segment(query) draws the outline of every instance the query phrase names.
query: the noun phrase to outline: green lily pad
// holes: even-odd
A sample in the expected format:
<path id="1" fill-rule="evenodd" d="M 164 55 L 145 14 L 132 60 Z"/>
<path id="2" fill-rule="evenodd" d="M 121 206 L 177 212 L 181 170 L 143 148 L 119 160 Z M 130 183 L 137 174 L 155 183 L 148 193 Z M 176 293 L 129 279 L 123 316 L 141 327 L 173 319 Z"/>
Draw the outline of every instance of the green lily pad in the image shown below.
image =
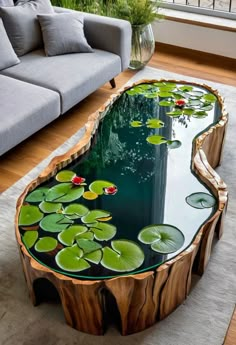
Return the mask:
<path id="1" fill-rule="evenodd" d="M 146 138 L 146 140 L 150 143 L 156 145 L 160 145 L 166 143 L 167 141 L 163 136 L 157 135 L 152 135 Z"/>
<path id="2" fill-rule="evenodd" d="M 195 113 L 193 115 L 194 118 L 203 118 L 207 116 L 208 115 L 206 111 L 204 111 L 198 110 L 200 111 L 195 111 Z"/>
<path id="3" fill-rule="evenodd" d="M 71 183 L 61 183 L 57 185 L 56 185 L 49 189 L 48 193 L 46 195 L 46 201 L 53 202 L 71 202 L 75 200 L 80 198 L 83 195 L 84 191 L 84 187 L 80 186 L 75 186 Z"/>
<path id="4" fill-rule="evenodd" d="M 211 104 L 207 104 L 209 105 L 205 105 L 201 106 L 201 110 L 204 111 L 209 111 L 213 109 L 213 105 Z"/>
<path id="5" fill-rule="evenodd" d="M 91 242 L 94 238 L 94 233 L 91 231 L 86 231 L 88 232 L 84 232 L 80 234 L 76 235 L 75 240 L 76 238 L 76 242 L 77 240 L 82 238 L 83 239 L 91 240 Z M 74 242 L 71 244 L 72 245 Z"/>
<path id="6" fill-rule="evenodd" d="M 133 127 L 141 127 L 143 125 L 141 121 L 133 121 L 129 124 Z"/>
<path id="7" fill-rule="evenodd" d="M 66 271 L 73 272 L 82 271 L 89 268 L 91 266 L 90 265 L 87 261 L 83 259 L 83 251 L 75 244 L 74 246 L 65 248 L 58 252 L 55 258 L 55 260 L 58 266 L 62 269 Z"/>
<path id="8" fill-rule="evenodd" d="M 69 182 L 73 179 L 72 178 L 76 176 L 76 173 L 72 172 L 74 171 L 66 170 L 61 170 L 63 171 L 58 172 L 55 178 L 56 178 L 57 181 L 62 182 Z"/>
<path id="9" fill-rule="evenodd" d="M 216 103 L 214 102 L 218 99 L 217 98 L 215 95 L 211 94 L 205 94 L 204 96 L 203 94 L 203 99 L 208 102 L 212 103 Z"/>
<path id="10" fill-rule="evenodd" d="M 180 117 L 178 116 L 182 115 L 183 111 L 181 110 L 175 109 L 177 110 L 170 111 L 172 112 L 167 112 L 166 115 L 173 117 Z"/>
<path id="11" fill-rule="evenodd" d="M 23 242 L 25 246 L 29 249 L 33 246 L 38 238 L 38 231 L 26 231 L 22 237 Z"/>
<path id="12" fill-rule="evenodd" d="M 154 119 L 148 119 L 146 123 L 148 129 L 149 128 L 160 128 L 164 127 L 164 122 L 158 119 L 152 118 Z"/>
<path id="13" fill-rule="evenodd" d="M 117 229 L 115 226 L 109 223 L 105 223 L 99 222 L 96 225 L 96 226 L 90 228 L 90 232 L 91 230 L 94 234 L 95 239 L 99 241 L 107 241 L 111 239 L 115 236 Z"/>
<path id="14" fill-rule="evenodd" d="M 104 188 L 114 186 L 115 184 L 109 181 L 101 180 L 96 180 L 89 185 L 89 189 L 90 191 L 99 195 L 105 194 L 104 193 Z"/>
<path id="15" fill-rule="evenodd" d="M 98 243 L 94 241 L 86 239 L 76 239 L 77 245 L 83 250 L 84 254 L 87 254 L 95 251 L 102 248 L 102 246 Z"/>
<path id="16" fill-rule="evenodd" d="M 215 206 L 216 205 L 216 201 L 215 197 L 207 193 L 199 192 L 198 193 L 194 193 L 186 197 L 186 202 L 191 206 L 198 209 L 210 208 Z"/>
<path id="17" fill-rule="evenodd" d="M 28 202 L 39 202 L 44 200 L 45 198 L 46 193 L 48 192 L 49 188 L 45 187 L 41 187 L 37 189 L 28 194 L 25 200 Z"/>
<path id="18" fill-rule="evenodd" d="M 85 234 L 88 230 L 89 229 L 85 226 L 81 225 L 72 225 L 58 234 L 58 238 L 60 242 L 67 246 L 72 246 L 75 242 L 78 235 L 81 235 L 85 236 Z"/>
<path id="19" fill-rule="evenodd" d="M 73 222 L 74 221 L 67 218 L 62 214 L 49 214 L 42 219 L 40 223 L 40 227 L 45 231 L 52 232 L 60 232 L 64 230 L 70 226 Z"/>
<path id="20" fill-rule="evenodd" d="M 39 222 L 43 217 L 44 216 L 37 206 L 31 205 L 23 205 L 21 208 L 19 218 L 19 226 L 27 226 L 35 224 Z"/>
<path id="21" fill-rule="evenodd" d="M 90 253 L 84 255 L 84 259 L 86 259 L 86 260 L 95 264 L 99 264 L 101 260 L 102 256 L 102 250 L 98 250 L 94 251 Z"/>
<path id="22" fill-rule="evenodd" d="M 167 143 L 169 149 L 174 149 L 178 148 L 182 145 L 181 141 L 177 140 L 168 140 Z"/>
<path id="23" fill-rule="evenodd" d="M 147 98 L 156 98 L 160 95 L 159 94 L 158 92 L 149 92 L 151 93 L 146 93 L 143 95 Z"/>
<path id="24" fill-rule="evenodd" d="M 111 247 L 105 247 L 101 250 L 103 251 L 103 256 L 101 262 L 102 266 L 103 266 L 114 271 L 121 272 L 127 272 L 132 271 L 136 269 L 142 265 L 144 260 L 144 254 L 142 250 L 139 245 L 132 241 L 126 240 L 115 240 L 111 242 Z"/>
<path id="25" fill-rule="evenodd" d="M 193 90 L 193 86 L 183 85 L 185 86 L 180 86 L 179 89 L 180 90 L 184 92 L 188 92 Z"/>
<path id="26" fill-rule="evenodd" d="M 44 238 L 40 238 L 35 245 L 35 247 L 34 247 L 37 252 L 48 252 L 54 250 L 57 246 L 58 243 L 56 239 L 52 237 L 42 237 Z"/>
<path id="27" fill-rule="evenodd" d="M 164 98 L 173 96 L 172 95 L 172 93 L 167 91 L 160 91 L 159 93 L 159 97 L 163 97 Z"/>
<path id="28" fill-rule="evenodd" d="M 190 92 L 189 91 L 189 95 L 192 97 L 193 96 L 194 97 L 201 98 L 203 96 L 204 92 L 203 91 L 193 90 Z"/>
<path id="29" fill-rule="evenodd" d="M 198 99 L 190 99 L 189 101 L 189 105 L 192 106 L 200 106 L 202 104 L 200 100 Z"/>
<path id="30" fill-rule="evenodd" d="M 167 100 L 163 100 L 159 102 L 159 105 L 162 106 L 169 106 L 167 107 L 175 105 L 175 103 L 176 102 Z"/>
<path id="31" fill-rule="evenodd" d="M 100 219 L 109 217 L 111 214 L 109 212 L 102 210 L 94 209 L 96 210 L 93 210 L 88 213 L 83 217 L 81 219 L 83 223 L 93 223 L 95 221 Z"/>
<path id="32" fill-rule="evenodd" d="M 77 219 L 82 217 L 86 215 L 89 211 L 89 209 L 83 205 L 82 204 L 78 204 L 74 203 L 76 204 L 71 204 L 64 209 L 63 214 L 70 218 L 71 219 Z"/>
<path id="33" fill-rule="evenodd" d="M 192 108 L 184 108 L 182 111 L 183 114 L 186 115 L 191 116 L 194 112 L 195 110 Z"/>
<path id="34" fill-rule="evenodd" d="M 62 204 L 60 203 L 54 203 L 43 201 L 39 204 L 39 206 L 40 210 L 45 213 L 53 213 L 57 212 L 62 209 Z"/>
<path id="35" fill-rule="evenodd" d="M 180 249 L 184 242 L 184 236 L 182 232 L 177 228 L 171 225 L 163 224 L 157 225 L 151 225 L 144 228 L 139 232 L 138 238 L 141 242 L 147 244 L 151 244 L 151 248 L 152 250 L 162 254 L 169 254 L 174 252 Z"/>

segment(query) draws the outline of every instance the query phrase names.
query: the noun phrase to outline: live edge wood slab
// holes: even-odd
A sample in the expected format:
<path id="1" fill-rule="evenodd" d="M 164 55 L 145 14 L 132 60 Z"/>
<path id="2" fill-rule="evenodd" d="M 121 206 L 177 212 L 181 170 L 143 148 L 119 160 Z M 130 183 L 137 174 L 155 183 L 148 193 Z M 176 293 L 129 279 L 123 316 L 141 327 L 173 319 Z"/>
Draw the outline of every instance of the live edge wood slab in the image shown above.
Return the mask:
<path id="1" fill-rule="evenodd" d="M 228 119 L 222 98 L 217 92 L 206 85 L 201 85 L 216 95 L 221 108 L 222 115 L 219 121 L 205 132 L 200 134 L 193 142 L 192 155 L 192 169 L 210 189 L 218 200 L 218 208 L 211 218 L 200 228 L 191 245 L 173 259 L 148 272 L 101 280 L 81 280 L 72 278 L 56 272 L 42 265 L 31 256 L 22 242 L 18 225 L 19 212 L 26 194 L 51 177 L 59 170 L 84 153 L 89 149 L 92 137 L 98 127 L 99 122 L 109 106 L 114 103 L 121 94 L 130 87 L 124 87 L 111 97 L 100 109 L 90 116 L 86 125 L 86 132 L 81 140 L 71 149 L 63 155 L 55 157 L 39 176 L 29 184 L 18 200 L 15 222 L 16 228 L 16 237 L 25 276 L 31 300 L 35 306 L 38 302 L 35 292 L 35 282 L 39 279 L 46 279 L 51 282 L 58 291 L 64 312 L 66 321 L 70 326 L 80 331 L 96 335 L 103 335 L 107 325 L 104 317 L 111 294 L 119 310 L 121 335 L 126 335 L 141 331 L 151 326 L 156 322 L 163 319 L 168 315 L 185 300 L 190 291 L 192 278 L 192 273 L 203 274 L 210 257 L 213 238 L 215 232 L 220 239 L 223 232 L 223 220 L 227 204 L 227 186 L 213 169 L 221 163 L 222 151 Z M 157 82 L 155 80 L 143 80 L 132 85 Z M 185 83 L 184 81 L 168 80 L 168 82 Z M 190 83 L 198 87 L 199 84 Z"/>

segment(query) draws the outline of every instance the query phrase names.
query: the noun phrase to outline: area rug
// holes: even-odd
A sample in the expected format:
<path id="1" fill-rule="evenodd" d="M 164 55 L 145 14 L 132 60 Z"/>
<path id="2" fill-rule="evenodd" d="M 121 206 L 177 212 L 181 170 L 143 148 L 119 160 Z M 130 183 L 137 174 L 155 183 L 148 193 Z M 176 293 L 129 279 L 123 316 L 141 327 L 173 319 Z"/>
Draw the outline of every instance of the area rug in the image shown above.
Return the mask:
<path id="1" fill-rule="evenodd" d="M 28 174 L 0 196 L 0 222 L 1 226 L 0 249 L 0 345 L 77 345 L 81 344 L 92 345 L 108 345 L 112 343 L 118 345 L 145 345 L 222 345 L 224 338 L 236 301 L 236 237 L 235 233 L 236 215 L 236 182 L 235 178 L 236 164 L 236 142 L 235 138 L 236 128 L 236 88 L 229 86 L 179 75 L 147 67 L 133 77 L 128 83 L 141 79 L 159 79 L 163 78 L 179 80 L 194 81 L 207 84 L 218 90 L 224 96 L 226 106 L 230 116 L 222 165 L 217 170 L 229 186 L 230 196 L 227 215 L 225 221 L 225 231 L 221 240 L 214 245 L 211 258 L 205 274 L 195 282 L 190 294 L 184 303 L 180 306 L 168 317 L 147 330 L 130 336 L 122 337 L 116 328 L 111 326 L 104 336 L 98 337 L 79 332 L 66 325 L 61 307 L 57 304 L 44 303 L 36 307 L 32 306 L 28 296 L 14 235 L 14 218 L 16 201 L 22 191 L 29 182 L 38 175 L 53 157 L 66 151 L 76 142 L 80 139 L 83 133 L 83 129 L 74 135 L 51 155 Z"/>

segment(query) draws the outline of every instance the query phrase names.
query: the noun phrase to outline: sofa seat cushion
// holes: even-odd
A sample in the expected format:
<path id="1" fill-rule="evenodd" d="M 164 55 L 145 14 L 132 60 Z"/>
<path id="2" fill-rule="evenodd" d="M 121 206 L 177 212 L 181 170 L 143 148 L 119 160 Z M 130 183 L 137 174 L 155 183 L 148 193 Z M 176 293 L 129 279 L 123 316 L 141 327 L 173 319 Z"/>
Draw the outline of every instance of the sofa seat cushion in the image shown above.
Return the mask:
<path id="1" fill-rule="evenodd" d="M 94 49 L 94 53 L 77 53 L 47 57 L 45 55 L 44 50 L 36 50 L 20 58 L 21 63 L 4 70 L 0 73 L 15 78 L 56 91 L 61 95 L 61 113 L 64 113 L 72 107 L 97 89 L 109 80 L 113 78 L 121 72 L 121 61 L 119 56 L 115 54 L 101 50 Z"/>
<path id="2" fill-rule="evenodd" d="M 1 108 L 0 117 L 0 156 L 49 123 L 60 115 L 60 98 L 58 93 L 35 85 L 30 84 L 1 75 L 0 76 L 0 110 Z"/>

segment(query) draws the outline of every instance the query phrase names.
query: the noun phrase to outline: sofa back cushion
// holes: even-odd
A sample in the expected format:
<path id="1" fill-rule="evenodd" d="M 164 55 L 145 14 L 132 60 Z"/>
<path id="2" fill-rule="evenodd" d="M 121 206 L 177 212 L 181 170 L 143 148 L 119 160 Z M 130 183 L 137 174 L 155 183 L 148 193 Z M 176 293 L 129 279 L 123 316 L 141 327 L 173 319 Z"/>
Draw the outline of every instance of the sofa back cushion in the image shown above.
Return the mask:
<path id="1" fill-rule="evenodd" d="M 16 55 L 13 49 L 6 32 L 1 18 L 0 19 L 0 70 L 10 67 L 19 63 L 20 63 L 20 61 Z"/>
<path id="2" fill-rule="evenodd" d="M 14 4 L 13 0 L 0 0 L 0 7 L 5 6 L 14 6 Z"/>
<path id="3" fill-rule="evenodd" d="M 11 7 L 0 7 L 0 16 L 2 19 L 7 33 L 13 47 L 17 55 L 21 56 L 33 50 L 43 46 L 42 36 L 39 23 L 37 19 L 37 15 L 43 13 L 54 13 L 53 8 L 49 0 L 32 0 L 28 1 L 20 1 L 17 6 Z"/>
<path id="4" fill-rule="evenodd" d="M 43 15 L 37 15 L 41 26 L 44 44 L 45 53 L 48 56 L 60 55 L 70 53 L 82 53 L 93 52 L 93 50 L 88 43 L 85 37 L 84 32 L 84 19 L 83 15 L 79 13 L 74 12 L 72 13 L 66 13 Z"/>

